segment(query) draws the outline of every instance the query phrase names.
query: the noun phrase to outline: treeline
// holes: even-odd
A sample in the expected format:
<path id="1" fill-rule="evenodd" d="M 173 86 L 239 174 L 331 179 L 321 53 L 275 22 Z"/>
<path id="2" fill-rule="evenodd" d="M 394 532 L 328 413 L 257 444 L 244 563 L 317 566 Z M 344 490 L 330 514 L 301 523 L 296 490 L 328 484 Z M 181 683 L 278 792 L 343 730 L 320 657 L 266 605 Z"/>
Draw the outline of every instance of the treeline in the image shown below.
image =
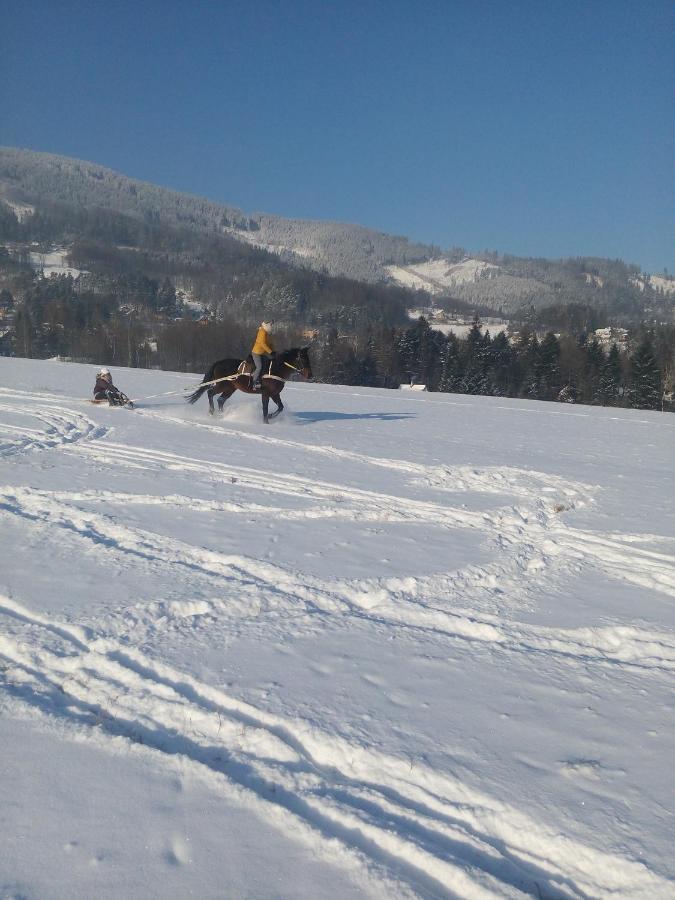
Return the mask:
<path id="1" fill-rule="evenodd" d="M 352 338 L 341 336 L 336 329 L 329 331 L 316 348 L 315 370 L 321 380 L 335 383 L 393 387 L 406 383 L 424 384 L 431 391 L 549 400 L 650 409 L 664 409 L 664 394 L 672 396 L 675 328 L 664 328 L 641 335 L 632 353 L 622 353 L 615 343 L 607 353 L 595 338 L 558 336 L 549 331 L 541 340 L 532 330 L 523 329 L 513 343 L 503 331 L 493 337 L 475 320 L 465 340 L 433 330 L 423 317 L 413 325 L 404 329 L 384 329 Z"/>
<path id="2" fill-rule="evenodd" d="M 191 307 L 216 319 L 237 315 L 241 318 L 275 315 L 308 328 L 331 324 L 352 328 L 378 323 L 399 324 L 405 321 L 407 308 L 417 299 L 406 288 L 336 277 L 286 263 L 276 255 L 241 242 L 228 235 L 168 225 L 149 216 L 144 219 L 98 207 L 81 208 L 55 201 L 44 201 L 34 213 L 20 220 L 0 202 L 0 239 L 12 248 L 13 259 L 26 264 L 37 247 L 68 246 L 69 264 L 85 272 L 73 288 L 80 295 L 112 295 L 127 303 L 124 279 L 148 280 L 163 283 L 168 280 L 194 302 Z M 152 292 L 144 290 L 152 306 Z M 30 305 L 34 298 L 28 295 L 25 302 Z"/>
<path id="3" fill-rule="evenodd" d="M 194 283 L 203 278 L 214 295 L 206 310 L 199 304 L 194 309 L 168 276 L 151 277 L 141 271 L 120 266 L 116 251 L 105 251 L 114 256 L 109 274 L 103 274 L 107 264 L 99 259 L 99 271 L 78 276 L 54 275 L 48 278 L 34 275 L 29 265 L 0 252 L 0 284 L 11 285 L 0 289 L 0 318 L 7 334 L 0 343 L 0 352 L 30 358 L 65 357 L 79 361 L 188 371 L 202 369 L 217 357 L 247 354 L 261 318 L 275 318 L 280 324 L 279 345 L 306 343 L 315 333 L 335 327 L 350 332 L 406 322 L 406 292 L 401 289 L 332 278 L 307 271 L 255 270 L 242 277 L 223 278 L 221 289 L 207 279 L 203 267 L 194 271 Z"/>
<path id="4" fill-rule="evenodd" d="M 402 383 L 424 384 L 428 390 L 652 409 L 671 408 L 663 399 L 673 392 L 675 327 L 664 327 L 633 336 L 632 352 L 621 352 L 616 343 L 606 352 L 594 337 L 547 334 L 542 338 L 525 326 L 514 342 L 502 331 L 492 337 L 476 318 L 465 340 L 433 329 L 424 317 L 405 327 L 362 316 L 358 303 L 336 305 L 336 300 L 360 300 L 349 295 L 348 286 L 327 278 L 324 314 L 313 312 L 314 319 L 324 319 L 311 334 L 286 318 L 276 337 L 278 347 L 310 343 L 315 377 L 329 383 L 397 388 Z M 259 319 L 241 315 L 241 307 L 221 308 L 217 317 L 196 319 L 184 317 L 171 280 L 156 281 L 138 273 L 118 276 L 107 293 L 84 292 L 70 276 L 33 279 L 18 304 L 6 288 L 0 294 L 0 315 L 12 314 L 11 343 L 6 352 L 23 357 L 45 358 L 60 356 L 79 361 L 116 366 L 148 367 L 202 373 L 216 358 L 247 355 Z M 320 291 L 320 276 L 313 276 L 315 290 Z"/>
<path id="5" fill-rule="evenodd" d="M 24 287 L 18 302 L 7 288 L 0 293 L 0 311 L 11 324 L 11 343 L 5 346 L 5 352 L 27 358 L 47 358 L 58 356 L 78 361 L 119 366 L 154 367 L 186 371 L 201 368 L 212 355 L 234 355 L 249 343 L 253 325 L 242 321 L 235 315 L 223 313 L 218 321 L 207 319 L 201 321 L 183 315 L 182 304 L 170 279 L 152 279 L 138 272 L 115 276 L 104 283 L 97 281 L 95 291 L 82 288 L 81 279 L 64 276 L 33 278 Z"/>

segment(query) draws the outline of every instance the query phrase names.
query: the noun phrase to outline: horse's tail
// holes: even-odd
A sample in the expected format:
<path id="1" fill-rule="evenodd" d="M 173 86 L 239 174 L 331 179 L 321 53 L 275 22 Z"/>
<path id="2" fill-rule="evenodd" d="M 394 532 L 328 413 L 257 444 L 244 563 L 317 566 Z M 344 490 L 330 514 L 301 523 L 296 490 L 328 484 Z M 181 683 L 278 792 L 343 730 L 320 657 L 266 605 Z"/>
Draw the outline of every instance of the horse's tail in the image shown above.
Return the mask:
<path id="1" fill-rule="evenodd" d="M 188 403 L 193 404 L 201 397 L 201 395 L 208 389 L 204 386 L 197 388 L 190 396 L 186 397 L 186 402 L 190 402 Z"/>
<path id="2" fill-rule="evenodd" d="M 193 393 L 186 397 L 186 402 L 193 404 L 197 401 L 208 388 L 208 384 L 201 384 Z M 214 377 L 215 364 L 213 364 L 205 374 L 202 380 L 204 382 L 210 382 Z"/>

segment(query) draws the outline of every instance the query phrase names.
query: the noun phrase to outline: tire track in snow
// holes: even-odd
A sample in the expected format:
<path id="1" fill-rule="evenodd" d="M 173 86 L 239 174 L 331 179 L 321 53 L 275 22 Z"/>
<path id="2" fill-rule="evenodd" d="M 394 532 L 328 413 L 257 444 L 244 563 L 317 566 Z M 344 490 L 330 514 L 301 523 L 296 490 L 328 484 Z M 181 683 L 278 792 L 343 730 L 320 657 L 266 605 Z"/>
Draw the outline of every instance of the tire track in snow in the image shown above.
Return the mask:
<path id="1" fill-rule="evenodd" d="M 671 896 L 672 885 L 642 864 L 611 856 L 570 838 L 450 776 L 324 732 L 309 723 L 270 714 L 144 655 L 138 650 L 33 613 L 14 600 L 0 597 L 0 612 L 28 626 L 21 641 L 0 633 L 0 654 L 6 661 L 2 678 L 16 697 L 50 715 L 58 715 L 146 744 L 165 756 L 181 755 L 192 767 L 207 769 L 238 787 L 251 807 L 279 827 L 310 843 L 320 842 L 327 856 L 340 846 L 340 860 L 366 861 L 371 869 L 428 896 L 519 896 L 525 894 L 552 897 L 606 896 L 612 893 L 647 899 Z M 44 645 L 56 636 L 66 647 L 56 654 Z"/>
<path id="2" fill-rule="evenodd" d="M 64 501 L 64 492 L 39 491 L 25 488 L 0 488 L 0 513 L 20 517 L 51 535 L 56 525 L 74 538 L 113 554 L 119 567 L 121 554 L 148 566 L 181 570 L 219 580 L 218 591 L 227 590 L 241 602 L 248 597 L 253 605 L 261 595 L 282 614 L 319 613 L 351 615 L 378 625 L 384 624 L 424 631 L 437 636 L 476 642 L 519 653 L 547 652 L 572 664 L 589 663 L 630 666 L 632 670 L 675 670 L 675 638 L 668 633 L 628 626 L 606 626 L 593 628 L 565 629 L 511 622 L 484 614 L 460 612 L 439 608 L 440 586 L 451 599 L 471 600 L 470 589 L 481 590 L 484 579 L 513 585 L 514 591 L 527 573 L 528 561 L 517 556 L 490 567 L 475 567 L 474 574 L 461 572 L 427 579 L 387 578 L 368 581 L 328 581 L 240 555 L 221 553 L 118 523 L 108 516 L 83 510 Z M 435 584 L 428 600 L 423 586 Z"/>

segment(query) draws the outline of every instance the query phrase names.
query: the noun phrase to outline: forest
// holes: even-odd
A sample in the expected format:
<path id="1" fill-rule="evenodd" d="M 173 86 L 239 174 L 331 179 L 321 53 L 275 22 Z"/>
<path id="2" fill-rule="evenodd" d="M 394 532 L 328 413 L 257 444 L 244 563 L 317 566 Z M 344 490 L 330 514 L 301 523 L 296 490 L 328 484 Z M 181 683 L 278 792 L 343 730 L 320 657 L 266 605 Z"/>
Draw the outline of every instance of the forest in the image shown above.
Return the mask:
<path id="1" fill-rule="evenodd" d="M 492 337 L 477 316 L 465 340 L 437 330 L 423 317 L 407 325 L 379 320 L 370 314 L 379 298 L 349 293 L 350 283 L 309 283 L 305 295 L 324 302 L 325 308 L 317 304 L 308 318 L 316 327 L 304 328 L 284 317 L 289 306 L 281 304 L 275 339 L 278 347 L 309 343 L 316 379 L 330 383 L 395 388 L 408 383 L 424 384 L 428 390 L 654 409 L 672 409 L 674 328 L 636 329 L 629 352 L 621 352 L 616 342 L 606 351 L 592 332 L 575 334 L 547 332 L 543 337 L 526 325 L 514 336 L 501 331 Z M 16 283 L 24 282 L 22 300 L 17 303 L 7 287 L 0 292 L 0 315 L 11 316 L 10 341 L 1 346 L 6 354 L 37 358 L 60 357 L 83 362 L 203 373 L 216 358 L 247 355 L 254 337 L 257 318 L 243 314 L 247 303 L 218 303 L 212 316 L 185 316 L 172 282 L 130 272 L 110 279 L 107 291 L 87 289 L 70 276 L 37 277 L 16 263 Z M 297 284 L 288 283 L 295 304 Z M 9 267 L 5 252 L 4 269 Z"/>
<path id="2" fill-rule="evenodd" d="M 228 231 L 191 227 L 183 221 L 170 223 L 147 207 L 144 215 L 45 199 L 26 216 L 18 216 L 10 205 L 0 202 L 0 354 L 39 358 L 60 357 L 99 365 L 145 367 L 201 373 L 217 358 L 247 355 L 260 319 L 275 319 L 277 347 L 310 344 L 315 377 L 325 382 L 394 388 L 414 382 L 430 390 L 656 409 L 672 409 L 675 333 L 672 298 L 646 294 L 637 303 L 635 291 L 608 293 L 610 284 L 635 276 L 635 270 L 619 261 L 585 259 L 558 264 L 498 257 L 517 280 L 538 273 L 548 284 L 535 301 L 510 312 L 505 329 L 490 335 L 479 321 L 494 308 L 460 296 L 436 297 L 380 281 L 364 281 L 305 267 L 235 238 Z M 475 323 L 464 340 L 435 328 L 432 314 L 411 320 L 410 309 L 436 309 Z M 38 261 L 53 247 L 62 247 L 72 274 L 44 274 Z M 623 324 L 625 338 L 612 345 L 598 339 L 595 330 Z M 587 290 L 587 278 L 597 278 L 604 285 L 598 294 Z M 574 291 L 575 282 L 584 283 L 584 290 Z"/>

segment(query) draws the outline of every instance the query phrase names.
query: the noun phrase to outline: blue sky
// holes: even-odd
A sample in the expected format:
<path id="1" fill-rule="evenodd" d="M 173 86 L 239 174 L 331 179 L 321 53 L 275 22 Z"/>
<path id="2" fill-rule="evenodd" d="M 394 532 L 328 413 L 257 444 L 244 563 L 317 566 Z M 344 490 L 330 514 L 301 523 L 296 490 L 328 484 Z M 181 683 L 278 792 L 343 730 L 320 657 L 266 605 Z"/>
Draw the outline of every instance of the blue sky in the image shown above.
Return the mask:
<path id="1" fill-rule="evenodd" d="M 133 177 L 240 206 L 244 211 L 353 222 L 441 246 L 549 257 L 592 255 L 622 258 L 653 272 L 675 271 L 675 123 L 675 6 L 668 0 L 447 0 L 443 2 L 304 2 L 166 2 L 2 0 L 0 26 L 0 143 L 95 161 Z"/>

